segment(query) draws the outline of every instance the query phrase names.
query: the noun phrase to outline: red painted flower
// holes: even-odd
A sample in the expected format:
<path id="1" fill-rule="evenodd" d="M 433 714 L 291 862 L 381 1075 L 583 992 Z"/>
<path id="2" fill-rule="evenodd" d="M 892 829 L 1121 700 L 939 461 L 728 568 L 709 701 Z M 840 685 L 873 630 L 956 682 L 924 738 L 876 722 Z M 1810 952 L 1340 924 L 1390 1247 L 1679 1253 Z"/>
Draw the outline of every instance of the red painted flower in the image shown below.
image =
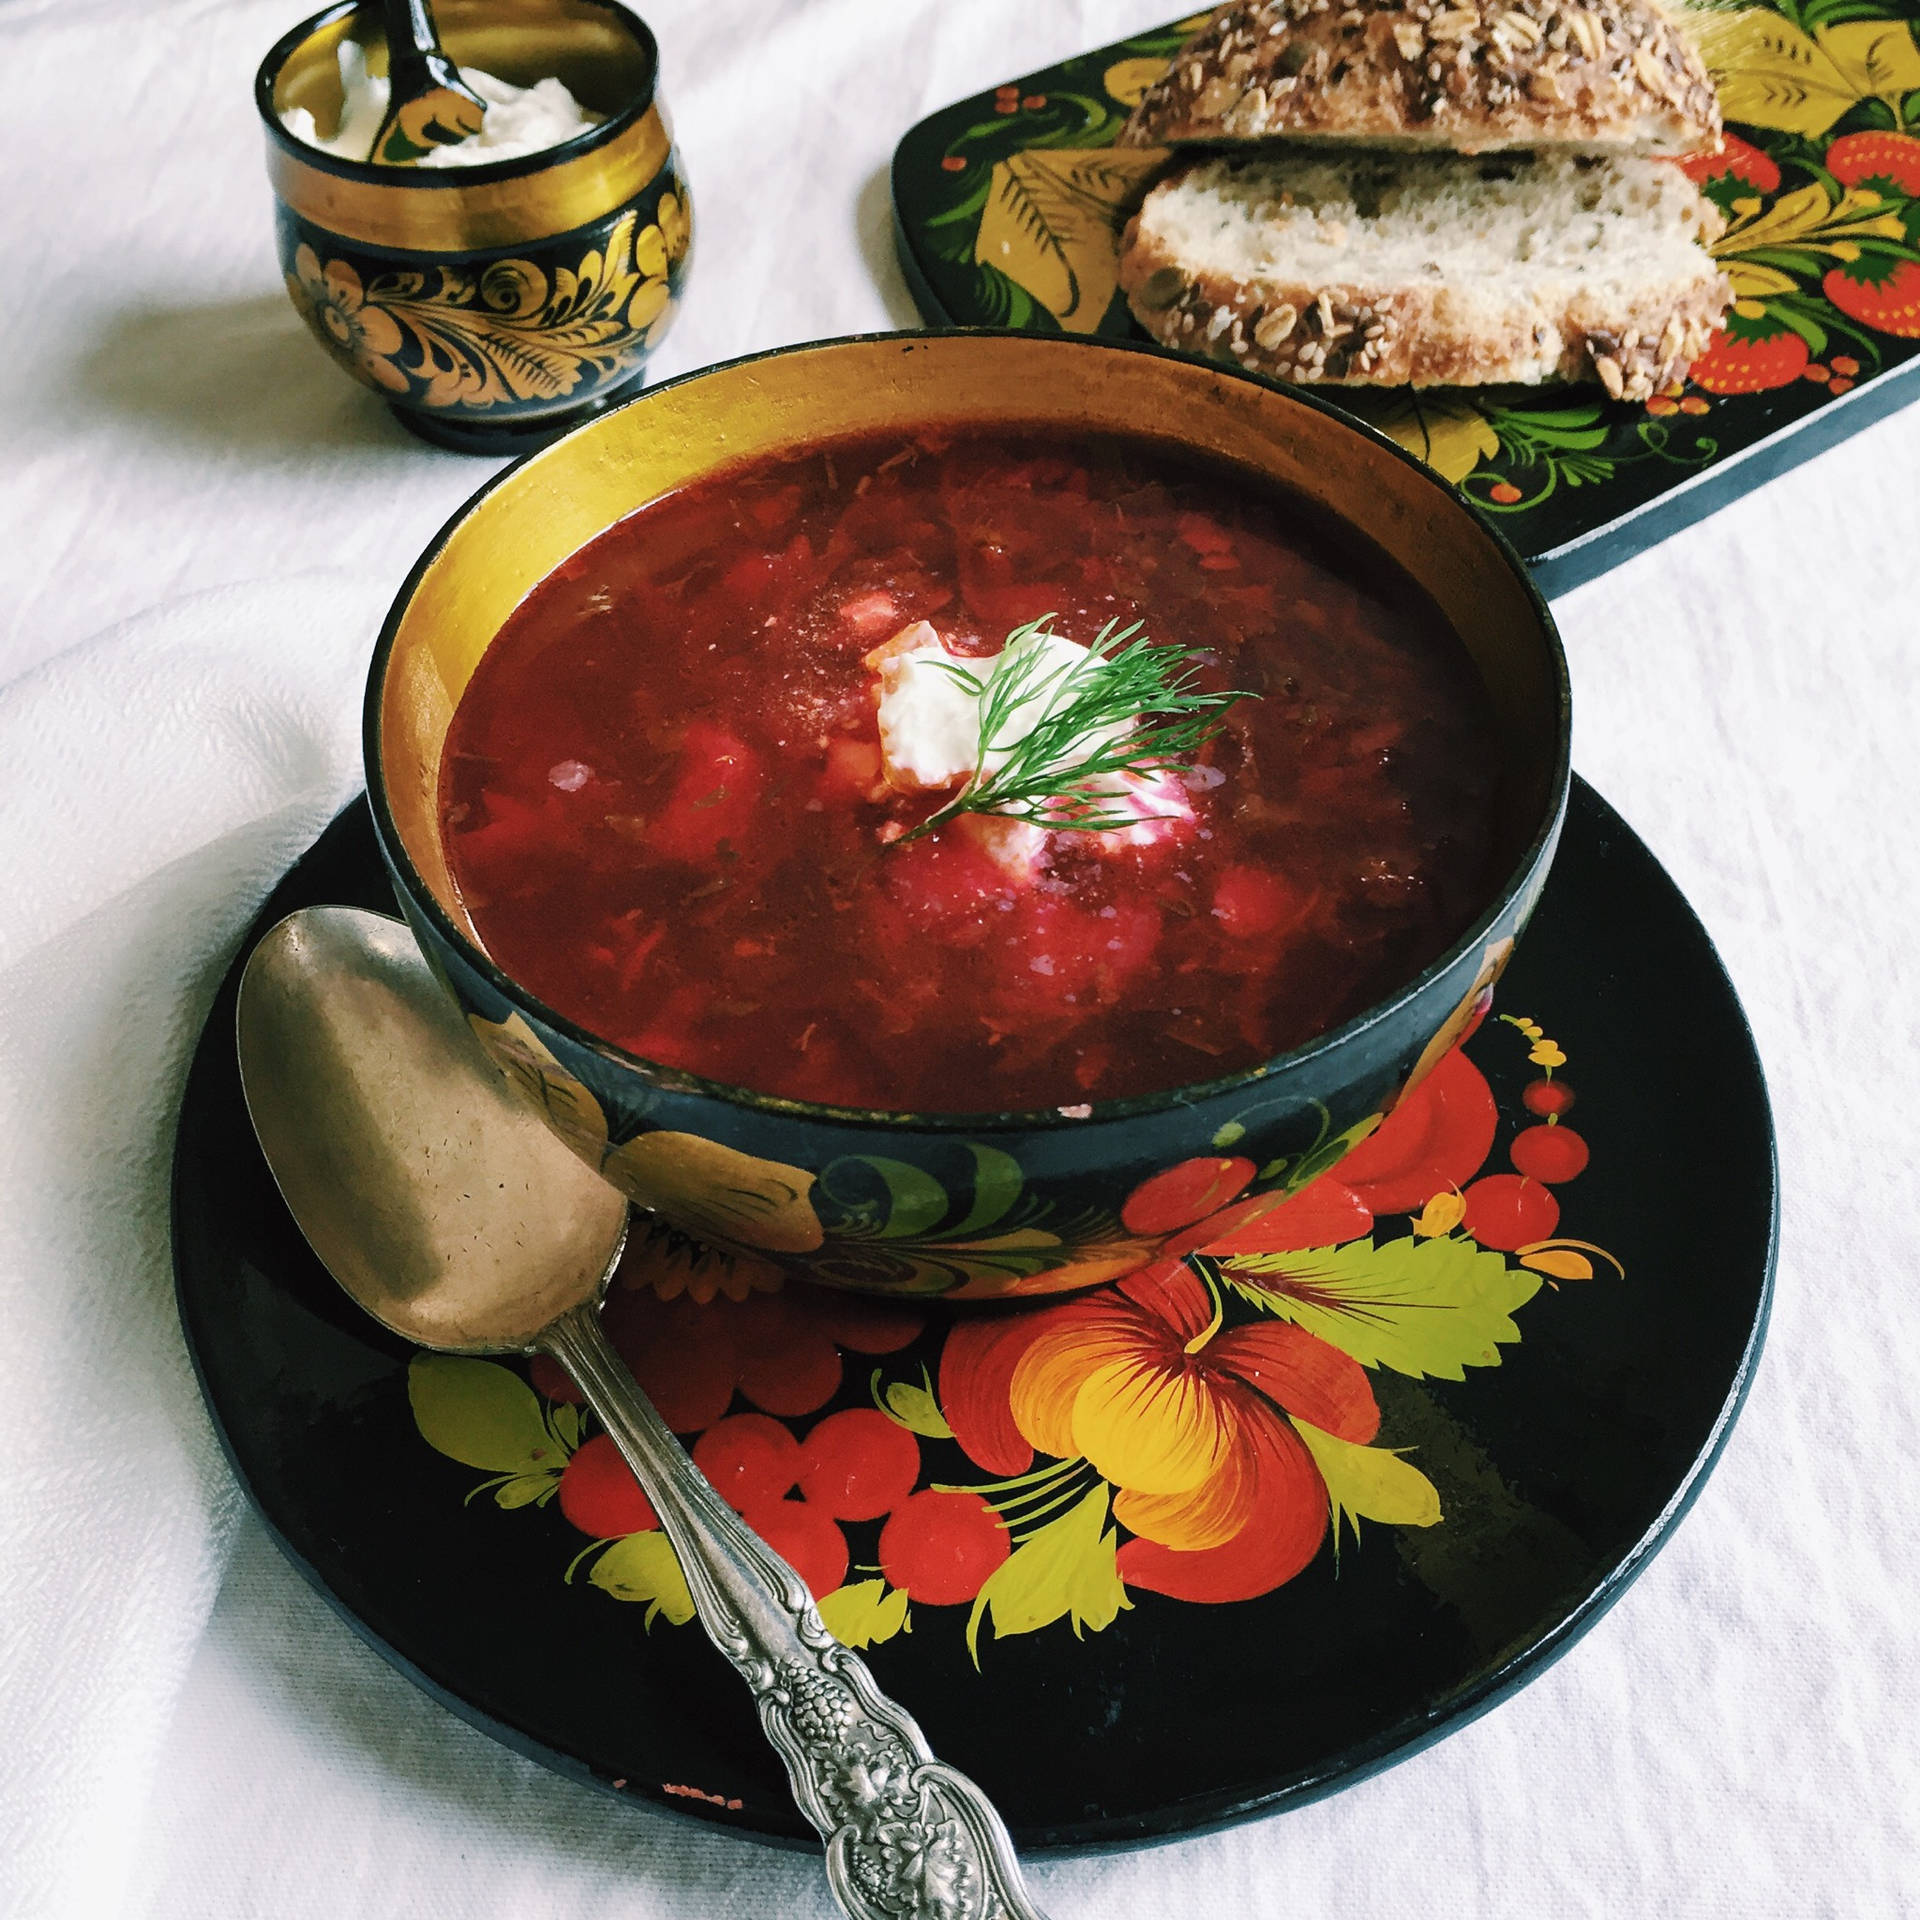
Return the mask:
<path id="1" fill-rule="evenodd" d="M 1417 1212 L 1435 1194 L 1464 1184 L 1480 1169 L 1492 1148 L 1498 1123 L 1496 1102 L 1483 1073 L 1458 1047 L 1447 1054 L 1394 1109 L 1375 1133 L 1358 1145 L 1336 1165 L 1338 1176 L 1373 1214 Z"/>
<path id="2" fill-rule="evenodd" d="M 1373 1216 L 1346 1187 L 1324 1175 L 1292 1195 L 1280 1190 L 1239 1198 L 1256 1173 L 1254 1162 L 1245 1158 L 1201 1158 L 1187 1160 L 1140 1183 L 1122 1208 L 1122 1223 L 1134 1234 L 1165 1236 L 1159 1251 L 1163 1263 L 1197 1251 L 1271 1252 L 1334 1244 L 1369 1232 Z"/>
<path id="3" fill-rule="evenodd" d="M 685 1297 L 663 1302 L 652 1291 L 614 1289 L 603 1317 L 608 1335 L 669 1426 L 681 1434 L 697 1433 L 725 1415 L 736 1391 L 763 1412 L 791 1419 L 817 1410 L 830 1400 L 841 1382 L 843 1350 L 878 1356 L 897 1351 L 918 1336 L 925 1317 L 914 1309 L 813 1288 L 795 1288 L 738 1301 L 719 1299 L 703 1305 Z M 533 1383 L 551 1398 L 577 1403 L 581 1398 L 566 1375 L 549 1360 L 533 1361 Z"/>
<path id="4" fill-rule="evenodd" d="M 1703 185 L 1716 177 L 1730 175 L 1764 193 L 1772 193 L 1781 183 L 1779 166 L 1764 152 L 1735 134 L 1724 133 L 1722 151 L 1714 154 L 1696 154 L 1680 162 L 1683 171 L 1698 184 Z"/>
<path id="5" fill-rule="evenodd" d="M 1360 1365 L 1301 1327 L 1279 1321 L 1224 1330 L 1206 1285 L 1180 1261 L 1168 1261 L 1040 1312 L 956 1324 L 942 1354 L 939 1398 L 957 1439 L 972 1458 L 998 1472 L 1023 1473 L 1037 1451 L 1059 1458 L 1084 1457 L 1117 1489 L 1113 1516 L 1138 1537 L 1120 1549 L 1119 1572 L 1128 1582 L 1187 1599 L 1217 1601 L 1253 1597 L 1294 1576 L 1315 1556 L 1329 1521 L 1327 1489 L 1288 1415 L 1357 1445 L 1373 1440 L 1379 1421 L 1371 1386 Z"/>

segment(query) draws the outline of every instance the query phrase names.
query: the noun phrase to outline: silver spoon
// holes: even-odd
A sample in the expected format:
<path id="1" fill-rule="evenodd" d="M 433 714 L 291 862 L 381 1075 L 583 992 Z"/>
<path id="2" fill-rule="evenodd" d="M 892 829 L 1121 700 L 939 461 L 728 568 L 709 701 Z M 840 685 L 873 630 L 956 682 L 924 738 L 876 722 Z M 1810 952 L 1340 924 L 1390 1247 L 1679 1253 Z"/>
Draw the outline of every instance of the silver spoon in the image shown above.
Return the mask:
<path id="1" fill-rule="evenodd" d="M 1008 1833 L 990 1801 L 970 1780 L 935 1759 L 912 1717 L 880 1692 L 865 1663 L 828 1634 L 800 1578 L 720 1500 L 645 1398 L 600 1328 L 599 1303 L 625 1241 L 628 1204 L 549 1131 L 491 1068 L 402 923 L 356 909 L 320 906 L 297 913 L 270 930 L 246 963 L 238 1002 L 238 1053 L 247 1106 L 269 1167 L 300 1229 L 337 1282 L 380 1323 L 421 1347 L 464 1354 L 543 1351 L 566 1368 L 646 1490 L 682 1566 L 703 1627 L 753 1690 L 764 1731 L 785 1762 L 797 1805 L 825 1839 L 828 1879 L 843 1910 L 858 1920 L 1046 1920 L 1026 1890 Z"/>

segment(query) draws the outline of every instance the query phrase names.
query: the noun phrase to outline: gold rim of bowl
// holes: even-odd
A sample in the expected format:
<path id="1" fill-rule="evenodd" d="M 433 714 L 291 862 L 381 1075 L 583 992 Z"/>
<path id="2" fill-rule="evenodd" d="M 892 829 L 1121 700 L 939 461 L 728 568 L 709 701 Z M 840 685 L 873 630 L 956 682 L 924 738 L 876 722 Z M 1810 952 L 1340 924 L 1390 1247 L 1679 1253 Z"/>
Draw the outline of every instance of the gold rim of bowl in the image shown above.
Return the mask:
<path id="1" fill-rule="evenodd" d="M 1470 955 L 1538 888 L 1563 818 L 1570 778 L 1571 699 L 1566 662 L 1551 614 L 1517 553 L 1451 485 L 1391 440 L 1316 398 L 1152 345 L 1015 331 L 971 330 L 852 337 L 785 347 L 683 375 L 587 422 L 488 481 L 437 534 L 400 589 L 375 645 L 364 712 L 365 770 L 376 829 L 416 910 L 489 987 L 580 1047 L 671 1087 L 750 1109 L 895 1130 L 1004 1131 L 1092 1125 L 1192 1103 L 1300 1066 L 1389 1020 Z M 1110 431 L 1177 455 L 1224 460 L 1315 506 L 1424 590 L 1459 636 L 1486 684 L 1514 771 L 1506 852 L 1485 907 L 1446 952 L 1366 1010 L 1288 1053 L 1218 1080 L 1095 1104 L 1083 1120 L 1043 1113 L 923 1114 L 807 1103 L 711 1080 L 634 1055 L 555 1010 L 493 962 L 457 893 L 441 841 L 437 795 L 446 731 L 476 665 L 515 606 L 574 553 L 644 505 L 728 466 L 853 433 L 946 425 Z"/>

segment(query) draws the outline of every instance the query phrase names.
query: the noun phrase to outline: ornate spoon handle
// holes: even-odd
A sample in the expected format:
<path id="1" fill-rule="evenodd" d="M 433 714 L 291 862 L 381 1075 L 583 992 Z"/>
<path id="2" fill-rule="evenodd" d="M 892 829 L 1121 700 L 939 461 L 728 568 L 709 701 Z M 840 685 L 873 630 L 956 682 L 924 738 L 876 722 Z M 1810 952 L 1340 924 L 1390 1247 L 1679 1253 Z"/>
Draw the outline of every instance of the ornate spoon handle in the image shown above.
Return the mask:
<path id="1" fill-rule="evenodd" d="M 1008 1833 L 990 1801 L 972 1781 L 936 1760 L 912 1717 L 880 1691 L 866 1665 L 827 1632 L 800 1577 L 720 1500 L 645 1398 L 601 1329 L 596 1305 L 582 1305 L 553 1322 L 539 1344 L 567 1369 L 644 1487 L 677 1554 L 703 1627 L 748 1683 L 757 1701 L 763 1729 L 787 1766 L 795 1802 L 825 1839 L 829 1882 L 842 1908 L 857 1920 L 1046 1920 L 1027 1891 Z"/>

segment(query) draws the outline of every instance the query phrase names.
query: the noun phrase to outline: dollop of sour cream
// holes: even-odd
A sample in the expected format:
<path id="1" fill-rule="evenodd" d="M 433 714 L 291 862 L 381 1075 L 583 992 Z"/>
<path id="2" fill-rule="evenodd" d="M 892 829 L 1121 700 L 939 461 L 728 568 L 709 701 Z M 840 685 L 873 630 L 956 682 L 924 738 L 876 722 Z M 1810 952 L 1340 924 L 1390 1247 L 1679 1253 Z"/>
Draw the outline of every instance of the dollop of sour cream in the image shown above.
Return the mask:
<path id="1" fill-rule="evenodd" d="M 461 77 L 488 106 L 480 132 L 462 141 L 432 148 L 414 164 L 422 168 L 447 168 L 489 164 L 543 152 L 601 123 L 604 117 L 581 106 L 556 77 L 524 89 L 475 68 L 461 67 Z M 363 49 L 349 39 L 338 50 L 344 105 L 337 130 L 331 138 L 321 136 L 311 111 L 297 106 L 281 113 L 282 125 L 296 140 L 334 157 L 358 161 L 368 160 L 390 101 L 389 81 L 368 72 Z"/>
<path id="2" fill-rule="evenodd" d="M 983 701 L 1007 655 L 962 658 L 949 652 L 931 622 L 915 622 L 863 657 L 874 673 L 883 776 L 897 791 L 928 792 L 954 787 L 976 771 Z M 1107 812 L 1133 814 L 1133 824 L 1088 834 L 1095 851 L 1108 854 L 1173 838 L 1193 827 L 1196 812 L 1178 774 L 1122 772 L 1087 780 L 1086 790 L 1103 798 Z M 1088 647 L 1045 629 L 1021 643 L 1041 653 L 1033 700 L 1010 716 L 985 764 L 989 772 L 1092 671 L 1099 671 Z M 1036 877 L 1044 859 L 1047 830 L 1024 820 L 969 814 L 956 818 L 954 827 L 979 841 L 1002 868 L 1023 881 Z M 1084 745 L 1089 749 L 1132 732 L 1137 718 L 1104 728 Z M 981 684 L 977 693 L 949 669 L 958 666 Z"/>

